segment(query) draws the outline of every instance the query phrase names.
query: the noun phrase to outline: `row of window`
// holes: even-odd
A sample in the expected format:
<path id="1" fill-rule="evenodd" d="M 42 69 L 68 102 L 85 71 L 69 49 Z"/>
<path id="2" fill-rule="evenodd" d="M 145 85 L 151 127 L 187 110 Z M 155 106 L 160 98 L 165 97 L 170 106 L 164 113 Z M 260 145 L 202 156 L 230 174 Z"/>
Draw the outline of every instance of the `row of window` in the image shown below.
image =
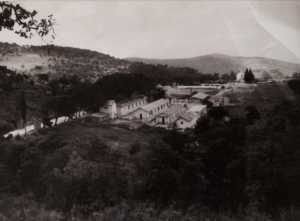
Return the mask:
<path id="1" fill-rule="evenodd" d="M 168 106 L 168 104 L 163 104 L 157 107 L 153 110 L 150 111 L 151 116 L 153 113 L 154 110 L 154 113 L 159 112 L 159 111 L 164 109 L 164 108 Z"/>
<path id="2" fill-rule="evenodd" d="M 144 102 L 146 101 L 142 100 L 135 103 L 131 104 L 128 105 L 128 110 L 132 109 L 130 108 L 138 107 L 146 103 Z"/>

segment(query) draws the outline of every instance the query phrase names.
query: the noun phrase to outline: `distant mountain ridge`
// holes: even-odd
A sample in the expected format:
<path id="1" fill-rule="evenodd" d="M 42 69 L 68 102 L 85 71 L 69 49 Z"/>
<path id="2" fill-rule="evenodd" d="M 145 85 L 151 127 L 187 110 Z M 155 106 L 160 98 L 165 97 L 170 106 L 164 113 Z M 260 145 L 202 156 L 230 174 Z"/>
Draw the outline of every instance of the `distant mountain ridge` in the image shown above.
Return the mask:
<path id="1" fill-rule="evenodd" d="M 94 80 L 98 79 L 100 77 L 118 72 L 126 72 L 130 64 L 128 61 L 112 57 L 112 56 L 95 51 L 70 47 L 65 47 L 53 45 L 43 46 L 22 46 L 15 44 L 6 43 L 0 42 L 0 65 L 5 66 L 17 72 L 33 75 L 40 74 L 49 74 L 50 76 L 73 75 L 78 75 L 83 78 Z"/>
<path id="2" fill-rule="evenodd" d="M 31 75 L 46 74 L 53 77 L 65 75 L 77 75 L 84 79 L 95 81 L 100 77 L 116 73 L 124 73 L 128 72 L 130 65 L 134 62 L 141 62 L 151 64 L 165 64 L 169 66 L 180 67 L 189 67 L 197 70 L 202 73 L 212 74 L 217 73 L 221 74 L 226 73 L 243 71 L 247 68 L 251 68 L 257 77 L 269 76 L 273 78 L 281 78 L 292 75 L 295 72 L 300 72 L 300 64 L 291 63 L 274 59 L 259 57 L 244 57 L 232 56 L 221 54 L 212 54 L 189 58 L 175 59 L 155 59 L 133 58 L 121 59 L 95 51 L 70 47 L 66 47 L 53 45 L 43 46 L 22 46 L 14 44 L 0 42 L 0 65 L 5 66 L 14 71 Z"/>
<path id="3" fill-rule="evenodd" d="M 177 59 L 156 59 L 134 58 L 127 58 L 128 61 L 135 62 L 142 62 L 150 64 L 163 64 L 171 66 L 180 67 L 188 67 L 193 68 L 197 70 L 202 73 L 221 73 L 219 74 L 229 73 L 232 71 L 236 72 L 243 71 L 247 68 L 251 68 L 255 73 L 257 77 L 262 77 L 267 74 L 274 78 L 279 78 L 289 76 L 296 72 L 300 72 L 300 64 L 292 63 L 273 59 L 269 58 L 259 57 L 246 57 L 232 56 L 221 54 L 210 54 L 196 57 Z"/>

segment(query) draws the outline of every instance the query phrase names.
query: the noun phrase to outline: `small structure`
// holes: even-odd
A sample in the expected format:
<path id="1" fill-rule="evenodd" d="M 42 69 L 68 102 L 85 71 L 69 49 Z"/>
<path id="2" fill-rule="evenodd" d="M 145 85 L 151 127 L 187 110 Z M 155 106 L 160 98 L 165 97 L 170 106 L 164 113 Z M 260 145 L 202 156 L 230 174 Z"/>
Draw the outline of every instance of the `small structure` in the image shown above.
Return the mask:
<path id="1" fill-rule="evenodd" d="M 193 102 L 200 103 L 204 103 L 210 96 L 208 94 L 201 92 L 199 92 L 195 94 L 189 99 Z"/>
<path id="2" fill-rule="evenodd" d="M 242 83 L 244 83 L 245 73 L 242 71 L 240 71 L 240 72 L 236 74 L 236 81 Z"/>
<path id="3" fill-rule="evenodd" d="M 209 100 L 212 104 L 214 106 L 226 106 L 230 104 L 230 100 L 229 97 L 225 96 L 226 95 L 222 95 L 216 94 L 218 95 L 215 95 L 209 98 Z"/>
<path id="4" fill-rule="evenodd" d="M 31 134 L 35 129 L 34 125 L 27 125 L 26 127 L 19 129 L 14 130 L 7 133 L 3 135 L 4 138 L 8 138 L 10 137 L 14 138 L 18 136 L 23 137 L 21 136 L 25 136 L 27 134 Z"/>
<path id="5" fill-rule="evenodd" d="M 108 100 L 106 104 L 100 109 L 100 113 L 104 113 L 108 114 L 109 118 L 111 119 L 115 119 L 117 116 L 117 109 L 116 102 L 113 100 Z"/>
<path id="6" fill-rule="evenodd" d="M 207 114 L 207 107 L 206 105 L 198 104 L 192 104 L 194 105 L 189 105 L 188 110 L 188 112 L 190 112 L 198 114 L 199 117 L 201 117 Z"/>
<path id="7" fill-rule="evenodd" d="M 195 113 L 191 112 L 185 112 L 179 116 L 175 122 L 175 127 L 179 129 L 184 130 L 188 128 L 193 128 L 196 124 L 197 121 L 199 117 L 199 115 Z"/>

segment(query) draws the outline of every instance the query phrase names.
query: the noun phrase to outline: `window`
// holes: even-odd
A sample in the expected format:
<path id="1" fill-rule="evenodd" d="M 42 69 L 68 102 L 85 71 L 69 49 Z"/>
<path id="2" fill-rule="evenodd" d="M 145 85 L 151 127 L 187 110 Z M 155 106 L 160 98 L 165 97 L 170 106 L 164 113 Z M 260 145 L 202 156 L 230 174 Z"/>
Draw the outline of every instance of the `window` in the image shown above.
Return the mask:
<path id="1" fill-rule="evenodd" d="M 181 121 L 181 125 L 183 125 L 183 123 L 185 122 Z"/>
<path id="2" fill-rule="evenodd" d="M 140 115 L 140 120 L 142 120 L 143 119 L 142 112 Z"/>

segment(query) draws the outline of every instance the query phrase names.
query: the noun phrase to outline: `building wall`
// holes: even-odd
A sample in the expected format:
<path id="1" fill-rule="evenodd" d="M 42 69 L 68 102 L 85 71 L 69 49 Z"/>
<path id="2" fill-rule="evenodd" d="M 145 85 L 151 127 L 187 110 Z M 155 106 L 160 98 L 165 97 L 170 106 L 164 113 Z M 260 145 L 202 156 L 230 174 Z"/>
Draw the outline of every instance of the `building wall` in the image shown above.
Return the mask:
<path id="1" fill-rule="evenodd" d="M 151 118 L 151 117 L 149 113 L 141 108 L 138 109 L 127 116 L 125 117 L 128 119 L 133 120 L 131 119 L 140 120 L 146 122 L 152 119 Z"/>
<path id="2" fill-rule="evenodd" d="M 197 119 L 198 118 L 195 118 L 190 121 L 186 121 L 185 119 L 180 118 L 178 119 L 177 119 L 175 123 L 176 127 L 176 128 L 181 129 L 183 130 L 188 128 L 192 128 L 196 125 Z"/>
<path id="3" fill-rule="evenodd" d="M 100 110 L 100 112 L 108 114 L 109 118 L 114 119 L 117 117 L 117 109 L 116 102 L 113 100 L 109 100 Z"/>
<path id="4" fill-rule="evenodd" d="M 165 102 L 161 103 L 158 103 L 157 105 L 153 105 L 153 107 L 146 109 L 143 108 L 145 107 L 141 107 L 131 113 L 130 113 L 125 117 L 128 119 L 135 119 L 140 120 L 146 122 L 153 120 L 153 118 L 161 113 L 165 112 L 170 106 L 169 100 L 165 99 Z M 151 103 L 147 105 L 151 105 L 152 103 Z M 155 104 L 155 102 L 153 102 L 153 104 Z"/>
<path id="5" fill-rule="evenodd" d="M 170 106 L 171 105 L 169 100 L 167 99 L 165 99 L 163 103 L 156 105 L 155 105 L 150 109 L 152 110 L 149 110 L 150 119 L 148 120 L 152 120 L 153 118 L 161 113 L 162 113 L 168 110 Z"/>
<path id="6" fill-rule="evenodd" d="M 155 124 L 166 125 L 166 126 L 170 124 L 171 122 L 172 124 L 171 117 L 172 116 L 166 115 L 163 115 L 156 117 L 154 122 Z"/>
<path id="7" fill-rule="evenodd" d="M 186 98 L 186 99 L 171 97 L 173 98 L 170 98 L 172 104 L 185 104 L 189 103 L 189 99 Z"/>
<path id="8" fill-rule="evenodd" d="M 145 98 L 136 99 L 132 101 L 119 105 L 118 104 L 117 111 L 117 115 L 120 117 L 127 115 L 132 112 L 143 106 L 147 104 L 146 97 L 143 97 Z"/>

